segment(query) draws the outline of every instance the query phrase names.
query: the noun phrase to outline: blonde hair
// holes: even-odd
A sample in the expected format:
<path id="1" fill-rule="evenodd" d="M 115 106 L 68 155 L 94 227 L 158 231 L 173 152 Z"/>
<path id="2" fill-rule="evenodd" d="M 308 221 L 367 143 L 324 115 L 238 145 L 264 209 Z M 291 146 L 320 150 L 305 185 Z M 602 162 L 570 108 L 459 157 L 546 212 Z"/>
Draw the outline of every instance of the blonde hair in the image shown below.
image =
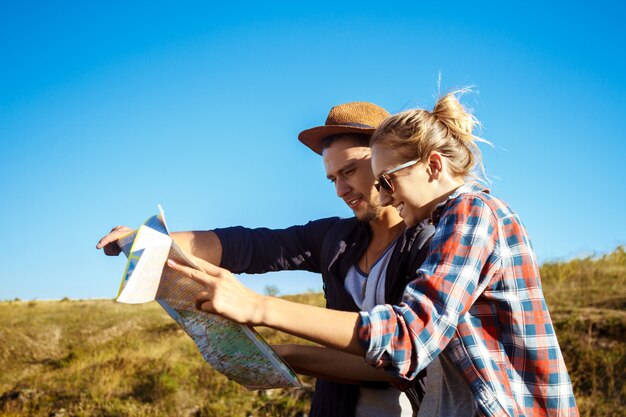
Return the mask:
<path id="1" fill-rule="evenodd" d="M 488 182 L 482 163 L 482 154 L 476 142 L 490 143 L 478 137 L 473 134 L 474 129 L 480 126 L 479 121 L 468 111 L 461 104 L 457 96 L 467 93 L 470 89 L 463 89 L 449 93 L 438 99 L 432 111 L 417 109 L 405 111 L 389 117 L 383 121 L 373 134 L 369 146 L 379 145 L 393 150 L 400 158 L 408 160 L 426 158 L 435 150 L 447 158 L 451 170 L 454 175 Z"/>

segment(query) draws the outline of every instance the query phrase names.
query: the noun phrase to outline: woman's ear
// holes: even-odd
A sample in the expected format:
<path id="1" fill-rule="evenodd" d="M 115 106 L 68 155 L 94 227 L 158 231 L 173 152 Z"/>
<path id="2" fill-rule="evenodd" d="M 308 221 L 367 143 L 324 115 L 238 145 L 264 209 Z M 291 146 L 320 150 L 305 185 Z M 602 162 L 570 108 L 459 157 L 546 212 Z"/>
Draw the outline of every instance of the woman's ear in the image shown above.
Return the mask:
<path id="1" fill-rule="evenodd" d="M 440 153 L 435 151 L 436 152 L 432 152 L 428 158 L 428 166 L 427 170 L 431 181 L 438 179 L 443 169 L 443 159 Z"/>

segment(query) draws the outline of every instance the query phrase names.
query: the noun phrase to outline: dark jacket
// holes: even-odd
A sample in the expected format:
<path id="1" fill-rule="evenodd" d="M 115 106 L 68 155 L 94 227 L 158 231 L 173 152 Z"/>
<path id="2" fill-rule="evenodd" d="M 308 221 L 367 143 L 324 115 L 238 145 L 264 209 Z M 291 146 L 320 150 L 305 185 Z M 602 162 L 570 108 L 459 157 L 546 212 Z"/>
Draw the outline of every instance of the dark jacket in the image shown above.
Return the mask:
<path id="1" fill-rule="evenodd" d="M 215 230 L 222 244 L 222 255 L 221 266 L 235 273 L 246 273 L 251 274 L 285 270 L 304 270 L 322 274 L 327 308 L 353 312 L 360 311 L 344 287 L 344 282 L 348 269 L 358 261 L 368 246 L 372 234 L 369 225 L 354 218 L 344 219 L 334 217 L 309 222 L 305 225 L 276 230 L 264 228 L 250 229 L 242 227 L 235 227 Z M 385 286 L 385 301 L 390 304 L 399 304 L 406 285 L 415 277 L 415 273 L 425 258 L 434 229 L 432 225 L 420 225 L 407 229 L 399 239 L 392 254 L 387 268 Z M 318 379 L 309 417 L 354 416 L 360 386 L 343 384 Z M 386 383 L 364 383 L 370 386 L 389 387 Z"/>

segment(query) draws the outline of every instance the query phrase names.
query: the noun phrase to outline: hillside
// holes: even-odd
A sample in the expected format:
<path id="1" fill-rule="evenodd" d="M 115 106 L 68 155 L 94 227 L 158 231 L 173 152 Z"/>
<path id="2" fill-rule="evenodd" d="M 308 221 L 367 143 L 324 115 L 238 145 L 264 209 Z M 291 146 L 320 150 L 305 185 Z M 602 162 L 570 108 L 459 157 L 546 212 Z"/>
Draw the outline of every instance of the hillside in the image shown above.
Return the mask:
<path id="1" fill-rule="evenodd" d="M 229 417 L 266 416 L 296 416 L 306 412 L 312 391 L 310 379 L 303 379 L 309 385 L 303 390 L 275 390 L 251 392 L 229 381 L 206 365 L 190 340 L 156 303 L 134 306 L 118 304 L 112 301 L 7 301 L 0 304 L 0 416 L 210 416 Z M 588 258 L 542 265 L 544 289 L 574 386 L 582 416 L 622 416 L 626 407 L 626 389 L 623 383 L 626 372 L 626 253 L 622 247 L 600 258 Z M 259 330 L 272 344 L 297 340 L 266 329 Z M 318 305 L 324 303 L 321 294 L 307 294 L 287 298 Z"/>

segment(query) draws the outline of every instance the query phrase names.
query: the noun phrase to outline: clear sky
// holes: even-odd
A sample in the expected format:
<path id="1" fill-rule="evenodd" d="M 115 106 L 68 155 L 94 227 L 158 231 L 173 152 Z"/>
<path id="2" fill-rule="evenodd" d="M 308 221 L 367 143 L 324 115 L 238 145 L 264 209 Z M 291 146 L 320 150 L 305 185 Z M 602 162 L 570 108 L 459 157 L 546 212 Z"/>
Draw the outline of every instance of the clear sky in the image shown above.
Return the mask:
<path id="1" fill-rule="evenodd" d="M 137 227 L 162 205 L 172 230 L 207 229 L 232 225 L 284 227 L 321 217 L 352 215 L 325 177 L 320 158 L 296 140 L 300 131 L 323 123 L 331 106 L 350 101 L 372 101 L 394 112 L 413 107 L 433 108 L 440 73 L 442 92 L 469 85 L 476 87 L 465 100 L 485 126 L 481 134 L 496 146 L 482 149 L 493 193 L 510 203 L 526 223 L 540 262 L 609 252 L 626 241 L 624 184 L 626 145 L 626 12 L 623 2 L 587 2 L 288 2 L 282 3 L 142 2 L 0 2 L 0 231 L 0 299 L 114 298 L 124 269 L 125 258 L 108 258 L 94 248 L 99 238 L 118 223 Z M 314 274 L 289 272 L 242 279 L 255 290 L 274 284 L 282 294 L 321 289 L 321 279 Z"/>

